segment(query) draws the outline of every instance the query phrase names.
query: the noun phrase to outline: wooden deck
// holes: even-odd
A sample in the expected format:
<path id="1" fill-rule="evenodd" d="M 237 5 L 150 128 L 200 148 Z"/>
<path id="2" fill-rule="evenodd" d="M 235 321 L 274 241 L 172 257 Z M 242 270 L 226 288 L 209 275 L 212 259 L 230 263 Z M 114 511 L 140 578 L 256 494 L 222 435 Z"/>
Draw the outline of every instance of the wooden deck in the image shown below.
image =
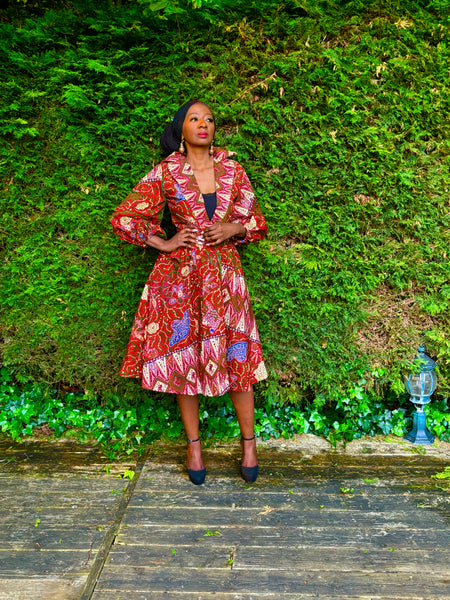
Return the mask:
<path id="1" fill-rule="evenodd" d="M 274 442 L 260 449 L 261 475 L 256 484 L 247 485 L 238 477 L 238 451 L 235 443 L 205 450 L 207 481 L 201 488 L 191 485 L 184 470 L 185 445 L 155 445 L 139 465 L 111 464 L 98 450 L 68 442 L 55 443 L 37 442 L 7 448 L 3 442 L 0 478 L 0 600 L 90 600 L 184 600 L 318 599 L 323 600 L 450 600 L 450 498 L 448 481 L 431 478 L 450 464 L 449 444 L 425 448 L 371 440 L 359 442 L 358 452 L 330 450 L 325 442 L 304 435 L 295 443 Z M 117 477 L 128 467 L 137 472 L 132 482 Z"/>

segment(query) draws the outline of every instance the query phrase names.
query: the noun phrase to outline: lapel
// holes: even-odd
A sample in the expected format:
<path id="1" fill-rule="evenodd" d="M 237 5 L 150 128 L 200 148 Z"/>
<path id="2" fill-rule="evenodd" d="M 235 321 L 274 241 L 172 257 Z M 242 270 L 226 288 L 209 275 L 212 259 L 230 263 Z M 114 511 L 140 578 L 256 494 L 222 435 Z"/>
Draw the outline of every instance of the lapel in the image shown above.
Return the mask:
<path id="1" fill-rule="evenodd" d="M 215 148 L 213 157 L 216 187 L 217 203 L 216 210 L 211 221 L 209 221 L 206 211 L 204 201 L 191 166 L 184 155 L 178 152 L 174 152 L 166 159 L 170 173 L 179 186 L 182 193 L 191 210 L 194 217 L 201 227 L 204 227 L 211 223 L 221 221 L 226 215 L 230 206 L 235 170 L 235 162 L 227 157 L 236 154 L 219 148 Z"/>

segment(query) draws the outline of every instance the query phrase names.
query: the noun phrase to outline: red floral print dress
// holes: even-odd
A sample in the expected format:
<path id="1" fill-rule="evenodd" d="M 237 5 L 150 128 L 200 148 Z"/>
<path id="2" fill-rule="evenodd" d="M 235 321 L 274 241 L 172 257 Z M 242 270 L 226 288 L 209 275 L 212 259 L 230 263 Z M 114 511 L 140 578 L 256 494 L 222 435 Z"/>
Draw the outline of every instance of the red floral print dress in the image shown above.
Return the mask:
<path id="1" fill-rule="evenodd" d="M 161 252 L 144 288 L 137 310 L 125 358 L 120 371 L 121 376 L 141 378 L 143 388 L 177 394 L 220 396 L 229 390 L 248 391 L 252 384 L 267 377 L 256 324 L 236 245 L 260 240 L 266 235 L 267 225 L 242 165 L 229 158 L 232 153 L 216 148 L 213 155 L 216 183 L 217 206 L 211 222 L 208 217 L 202 196 L 190 165 L 183 154 L 174 152 L 146 175 L 115 211 L 111 220 L 114 231 L 121 239 L 145 247 L 152 235 L 165 236 L 160 224 L 165 201 L 169 207 L 174 225 L 179 230 L 188 225 L 195 225 L 199 231 L 196 248 L 180 248 L 172 252 Z M 242 223 L 246 230 L 245 238 L 228 240 L 219 246 L 206 246 L 202 233 L 209 224 L 217 221 Z"/>

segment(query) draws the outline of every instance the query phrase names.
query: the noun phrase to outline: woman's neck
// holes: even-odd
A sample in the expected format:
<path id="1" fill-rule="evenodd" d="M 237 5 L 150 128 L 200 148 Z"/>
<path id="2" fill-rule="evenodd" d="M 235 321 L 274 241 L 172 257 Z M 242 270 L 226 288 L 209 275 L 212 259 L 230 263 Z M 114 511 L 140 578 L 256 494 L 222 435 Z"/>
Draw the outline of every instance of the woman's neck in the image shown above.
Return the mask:
<path id="1" fill-rule="evenodd" d="M 190 164 L 193 170 L 205 170 L 211 168 L 213 165 L 213 159 L 209 152 L 209 147 L 194 147 L 190 146 L 192 147 L 188 147 L 186 156 L 187 160 Z"/>

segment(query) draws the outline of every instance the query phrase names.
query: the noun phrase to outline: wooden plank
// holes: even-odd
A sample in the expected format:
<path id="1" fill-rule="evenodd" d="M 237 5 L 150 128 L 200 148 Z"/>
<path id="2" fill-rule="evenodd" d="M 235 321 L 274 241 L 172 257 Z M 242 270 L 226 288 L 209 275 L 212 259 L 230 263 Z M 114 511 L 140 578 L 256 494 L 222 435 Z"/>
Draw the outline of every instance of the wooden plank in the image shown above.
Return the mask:
<path id="1" fill-rule="evenodd" d="M 6 528 L 0 528 L 0 548 L 7 551 L 16 550 L 33 550 L 42 549 L 49 550 L 54 549 L 69 548 L 77 550 L 97 547 L 104 534 L 104 528 L 100 529 L 96 526 L 91 526 L 76 524 L 71 524 L 63 526 L 49 526 L 45 527 L 41 526 L 37 527 L 21 524 L 16 527 Z"/>
<path id="2" fill-rule="evenodd" d="M 437 488 L 430 476 L 445 469 L 449 456 L 432 457 L 414 454 L 401 456 L 354 456 L 331 452 L 305 458 L 301 452 L 280 452 L 276 449 L 261 448 L 261 477 L 251 487 L 240 480 L 238 443 L 229 456 L 229 445 L 204 450 L 208 470 L 207 483 L 199 489 L 190 484 L 185 469 L 185 444 L 160 445 L 142 468 L 141 477 L 134 480 L 135 489 L 95 591 L 92 600 L 145 599 L 240 600 L 263 599 L 377 600 L 424 599 L 423 576 L 426 572 L 426 600 L 448 600 L 449 494 Z M 119 524 L 118 505 L 126 505 L 124 494 L 111 494 L 111 490 L 122 490 L 128 482 L 110 476 L 123 473 L 130 463 L 111 464 L 97 447 L 81 447 L 75 443 L 56 445 L 33 442 L 0 454 L 0 519 L 3 524 L 10 522 L 12 526 L 0 528 L 0 560 L 11 578 L 0 582 L 0 600 L 44 599 L 89 598 Z M 86 586 L 85 575 L 94 562 L 90 575 L 90 592 Z M 341 492 L 340 487 L 354 488 L 353 496 Z M 363 478 L 378 479 L 374 484 L 366 483 Z M 80 583 L 74 595 L 76 575 Z M 104 469 L 112 464 L 110 475 Z"/>
<path id="3" fill-rule="evenodd" d="M 373 548 L 369 550 L 344 547 L 336 548 L 298 547 L 294 546 L 286 547 L 268 546 L 262 547 L 248 546 L 245 539 L 238 545 L 230 545 L 226 540 L 218 538 L 213 546 L 201 543 L 185 546 L 121 546 L 113 548 L 107 562 L 108 566 L 144 567 L 201 568 L 230 568 L 230 560 L 233 560 L 233 569 L 281 571 L 361 571 L 407 572 L 423 569 L 430 573 L 439 573 L 446 576 L 449 572 L 450 550 L 432 549 L 419 553 L 415 549 Z"/>
<path id="4" fill-rule="evenodd" d="M 346 445 L 340 444 L 334 449 L 329 442 L 312 434 L 306 434 L 286 442 L 282 439 L 265 442 L 258 440 L 258 453 L 264 461 L 271 461 L 283 464 L 289 463 L 308 462 L 318 464 L 332 463 L 353 464 L 361 459 L 361 463 L 379 461 L 381 464 L 394 458 L 400 462 L 411 460 L 426 462 L 440 461 L 448 450 L 448 444 L 440 442 L 435 446 L 414 446 L 407 442 L 398 438 L 394 441 L 398 443 L 380 443 L 380 439 L 368 438 Z M 219 441 L 203 442 L 203 450 L 205 454 L 212 463 L 219 464 L 233 460 L 238 460 L 240 456 L 240 448 L 239 437 L 232 441 L 223 443 Z M 163 464 L 170 462 L 182 461 L 186 451 L 186 442 L 168 443 L 161 441 L 156 441 L 152 446 L 151 460 L 156 463 Z M 355 444 L 360 445 L 359 449 L 352 448 Z M 362 449 L 361 442 L 365 443 L 366 447 Z"/>
<path id="5" fill-rule="evenodd" d="M 76 506 L 80 508 L 86 508 L 98 506 L 112 507 L 117 504 L 117 499 L 116 495 L 121 495 L 123 485 L 117 488 L 105 489 L 101 492 L 93 493 L 79 491 L 78 493 L 74 492 L 71 494 L 57 493 L 49 491 L 42 491 L 39 493 L 31 493 L 17 494 L 13 496 L 0 497 L 0 506 L 6 506 L 11 510 L 24 510 L 31 505 L 35 507 L 39 507 L 50 506 L 54 508 L 60 508 Z M 111 489 L 114 489 L 114 493 L 111 493 Z"/>
<path id="6" fill-rule="evenodd" d="M 260 491 L 256 494 L 241 490 L 235 492 L 223 491 L 216 492 L 213 496 L 200 492 L 189 493 L 176 491 L 171 492 L 163 491 L 138 491 L 133 495 L 129 506 L 144 509 L 150 509 L 161 506 L 169 507 L 188 508 L 194 506 L 198 508 L 212 507 L 235 510 L 243 507 L 250 508 L 259 508 L 266 506 L 277 508 L 291 506 L 299 510 L 313 510 L 321 508 L 330 509 L 352 509 L 378 511 L 385 510 L 387 503 L 391 511 L 416 508 L 418 503 L 421 506 L 446 509 L 450 511 L 450 494 L 443 495 L 442 491 L 436 489 L 426 492 L 418 491 L 414 493 L 404 489 L 402 493 L 389 494 L 386 487 L 382 491 L 374 486 L 370 488 L 366 487 L 363 491 L 359 488 L 357 492 L 349 496 L 341 492 L 338 485 L 328 493 L 319 488 L 298 493 Z"/>
<path id="7" fill-rule="evenodd" d="M 275 453 L 266 451 L 259 446 L 258 452 L 261 468 L 267 474 L 305 472 L 312 470 L 320 472 L 331 469 L 337 469 L 355 471 L 370 469 L 376 469 L 382 472 L 413 470 L 433 470 L 448 463 L 448 453 L 442 452 L 439 457 L 413 456 L 382 456 L 346 455 L 330 453 L 308 457 L 293 453 Z M 240 453 L 228 453 L 225 449 L 223 453 L 212 453 L 207 449 L 203 449 L 204 459 L 208 467 L 217 472 L 239 470 L 240 458 Z M 180 449 L 172 454 L 158 455 L 151 455 L 146 465 L 146 471 L 163 471 L 167 466 L 172 470 L 185 468 L 186 449 Z"/>
<path id="8" fill-rule="evenodd" d="M 127 482 L 117 477 L 109 476 L 105 473 L 103 477 L 68 477 L 64 478 L 54 477 L 45 478 L 16 476 L 0 477 L 0 498 L 6 498 L 11 495 L 18 497 L 24 494 L 59 494 L 96 496 L 105 494 L 105 491 L 122 489 Z"/>
<path id="9" fill-rule="evenodd" d="M 35 577 L 33 578 L 15 579 L 0 577 L 0 600 L 78 600 L 84 577 L 74 577 L 70 575 L 66 575 L 63 577 L 57 577 L 51 576 L 41 579 Z"/>
<path id="10" fill-rule="evenodd" d="M 199 591 L 191 592 L 185 590 L 160 592 L 156 591 L 142 592 L 134 592 L 129 590 L 122 592 L 119 590 L 94 593 L 92 600 L 342 600 L 342 596 L 336 596 L 333 594 L 325 596 L 320 596 L 315 593 L 307 592 L 297 591 L 290 593 L 286 592 L 280 593 L 265 592 L 263 589 L 256 592 L 251 592 L 241 591 L 237 593 L 224 591 L 220 593 Z M 364 594 L 359 594 L 356 596 L 345 596 L 345 600 L 379 600 L 398 600 L 398 597 L 388 596 L 384 595 L 368 596 Z M 422 595 L 412 597 L 408 600 L 424 600 L 424 596 Z"/>
<path id="11" fill-rule="evenodd" d="M 209 469 L 203 489 L 209 491 L 214 489 L 225 490 L 251 489 L 264 491 L 281 492 L 288 489 L 298 492 L 310 488 L 318 488 L 325 484 L 333 486 L 350 485 L 364 486 L 364 479 L 378 478 L 383 485 L 403 488 L 417 486 L 425 486 L 425 488 L 435 489 L 437 481 L 431 479 L 431 475 L 443 470 L 444 466 L 440 468 L 416 473 L 407 470 L 403 473 L 393 472 L 389 474 L 368 468 L 365 472 L 351 473 L 348 469 L 332 473 L 310 474 L 306 473 L 266 475 L 261 470 L 261 475 L 255 483 L 250 485 L 245 485 L 238 473 L 227 471 L 218 473 Z M 181 468 L 174 470 L 167 469 L 167 474 L 156 470 L 147 472 L 146 477 L 147 485 L 142 484 L 138 490 L 163 489 L 177 491 L 189 491 L 192 487 L 185 470 Z"/>
<path id="12" fill-rule="evenodd" d="M 12 578 L 24 578 L 39 574 L 39 577 L 48 576 L 49 574 L 60 575 L 69 571 L 75 571 L 79 575 L 83 574 L 87 575 L 96 553 L 89 547 L 75 551 L 71 549 L 63 548 L 57 551 L 53 550 L 46 550 L 39 547 L 31 550 L 14 550 L 0 549 L 0 566 L 2 577 L 8 576 Z"/>
<path id="13" fill-rule="evenodd" d="M 431 468 L 426 466 L 405 467 L 401 468 L 395 465 L 383 469 L 374 465 L 370 465 L 351 468 L 347 466 L 333 468 L 313 467 L 296 468 L 288 467 L 279 467 L 275 469 L 260 468 L 260 476 L 255 484 L 256 487 L 283 485 L 289 485 L 289 481 L 296 481 L 301 485 L 311 485 L 320 480 L 338 480 L 342 478 L 347 479 L 359 480 L 376 477 L 385 482 L 391 483 L 397 481 L 407 484 L 412 480 L 428 480 L 431 476 L 443 470 L 447 463 L 441 463 Z M 145 475 L 151 486 L 156 482 L 166 479 L 170 488 L 174 488 L 178 477 L 188 481 L 184 466 L 177 467 L 169 464 L 165 468 L 167 473 L 161 473 L 162 466 L 148 467 Z M 213 481 L 217 484 L 228 480 L 243 484 L 239 472 L 239 464 L 232 468 L 211 468 L 205 460 L 207 471 L 207 482 Z M 175 478 L 172 483 L 167 476 L 170 472 L 170 479 Z"/>
<path id="14" fill-rule="evenodd" d="M 5 503 L 1 502 L 0 506 L 4 507 L 6 502 L 8 507 L 21 508 L 29 506 L 31 504 L 36 507 L 43 506 L 66 509 L 68 508 L 77 509 L 88 509 L 94 506 L 99 506 L 110 507 L 117 504 L 117 496 L 120 496 L 126 488 L 126 484 L 122 483 L 120 486 L 107 488 L 105 485 L 102 493 L 91 494 L 81 488 L 78 491 L 68 495 L 62 492 L 58 493 L 52 493 L 47 490 L 43 490 L 39 493 L 30 493 L 27 491 L 21 494 L 17 492 L 13 498 L 4 498 Z M 0 511 L 0 519 L 2 519 L 6 511 L 3 507 Z"/>
<path id="15" fill-rule="evenodd" d="M 233 569 L 253 570 L 294 571 L 323 572 L 327 571 L 358 572 L 375 571 L 388 574 L 401 572 L 408 573 L 415 572 L 419 570 L 428 574 L 439 574 L 445 577 L 449 575 L 450 551 L 441 549 L 429 549 L 419 553 L 417 549 L 405 548 L 363 549 L 346 547 L 334 548 L 306 547 L 273 548 L 264 547 L 260 548 L 249 547 L 244 543 L 235 547 Z M 126 549 L 131 557 L 130 549 Z"/>
<path id="16" fill-rule="evenodd" d="M 443 461 L 419 466 L 415 457 L 397 465 L 392 460 L 384 470 L 373 470 L 372 460 L 362 465 L 315 463 L 306 468 L 278 468 L 252 486 L 245 485 L 236 477 L 233 468 L 209 468 L 207 484 L 200 489 L 189 485 L 182 465 L 147 463 L 92 600 L 106 600 L 110 597 L 143 598 L 203 598 L 243 599 L 260 598 L 319 598 L 323 600 L 423 599 L 418 571 L 427 571 L 432 582 L 427 588 L 427 600 L 448 600 L 446 580 L 450 555 L 445 549 L 450 542 L 450 534 L 447 524 L 449 497 L 435 486 L 429 475 L 443 470 Z M 354 488 L 352 493 L 342 494 L 341 487 Z M 364 477 L 372 480 L 378 476 L 377 483 L 364 482 Z M 419 490 L 411 485 L 425 486 Z M 216 537 L 206 534 L 220 532 Z"/>
<path id="17" fill-rule="evenodd" d="M 403 455 L 396 455 L 394 451 L 391 456 L 369 455 L 358 454 L 354 455 L 337 452 L 330 452 L 309 457 L 303 456 L 301 452 L 278 452 L 266 449 L 260 445 L 257 450 L 261 466 L 266 474 L 274 474 L 274 471 L 285 472 L 317 470 L 318 472 L 332 469 L 359 470 L 374 469 L 386 472 L 395 470 L 399 472 L 404 471 L 434 469 L 449 461 L 444 453 L 434 457 L 415 454 Z M 216 452 L 204 447 L 203 451 L 205 463 L 214 471 L 221 471 L 239 469 L 240 452 L 234 451 L 230 453 L 225 449 L 221 452 Z M 172 469 L 183 468 L 185 460 L 185 447 L 179 447 L 163 453 L 155 453 L 150 455 L 147 465 L 147 469 L 160 470 L 167 466 Z"/>
<path id="18" fill-rule="evenodd" d="M 42 464 L 37 463 L 32 465 L 24 465 L 16 466 L 13 470 L 7 471 L 3 470 L 3 479 L 7 479 L 6 475 L 19 475 L 27 477 L 43 477 L 55 479 L 70 479 L 76 477 L 88 479 L 88 478 L 99 477 L 106 473 L 105 470 L 106 466 L 110 471 L 110 475 L 118 475 L 123 474 L 124 470 L 133 468 L 133 464 L 123 465 L 112 465 L 107 461 L 104 463 L 85 465 L 69 465 L 63 462 L 52 465 L 43 462 Z"/>
<path id="19" fill-rule="evenodd" d="M 206 527 L 198 524 L 187 525 L 182 527 L 176 524 L 150 527 L 126 524 L 126 514 L 123 523 L 114 545 L 131 545 L 144 546 L 148 544 L 166 546 L 175 548 L 179 545 L 191 545 L 199 542 L 214 546 L 220 538 L 220 544 L 226 543 L 233 547 L 245 541 L 247 547 L 289 547 L 293 546 L 338 548 L 344 546 L 366 549 L 377 548 L 393 548 L 397 549 L 413 547 L 419 552 L 436 548 L 450 548 L 450 531 L 449 527 L 428 529 L 399 527 L 395 528 L 386 526 L 381 522 L 378 527 L 346 527 L 334 528 L 333 525 L 320 527 L 303 526 L 277 529 L 272 527 L 248 526 L 220 526 L 221 537 L 205 537 Z"/>
<path id="20" fill-rule="evenodd" d="M 437 527 L 444 528 L 446 523 L 442 515 L 436 511 L 424 510 L 413 508 L 408 511 L 391 511 L 387 509 L 383 512 L 372 512 L 348 509 L 344 510 L 310 510 L 306 511 L 296 510 L 293 505 L 269 511 L 261 507 L 255 508 L 238 508 L 226 511 L 222 508 L 213 507 L 153 508 L 147 511 L 139 507 L 132 506 L 127 510 L 126 521 L 128 525 L 154 526 L 169 525 L 175 523 L 189 526 L 196 524 L 211 528 L 216 528 L 227 525 L 246 525 L 250 524 L 269 527 L 319 527 L 329 525 L 336 528 L 346 526 L 370 528 L 375 527 L 402 527 L 426 529 Z"/>
<path id="21" fill-rule="evenodd" d="M 75 475 L 88 476 L 104 474 L 106 465 L 112 474 L 123 473 L 123 469 L 132 468 L 135 463 L 134 457 L 130 456 L 127 461 L 119 462 L 108 459 L 99 444 L 83 443 L 65 438 L 46 440 L 24 440 L 18 443 L 1 437 L 0 442 L 0 477 L 7 477 L 11 474 L 31 475 L 35 474 L 39 476 L 46 475 L 53 477 L 67 478 Z"/>
<path id="22" fill-rule="evenodd" d="M 190 592 L 198 591 L 199 587 L 204 591 L 221 593 L 225 591 L 239 593 L 243 590 L 247 592 L 257 593 L 261 590 L 278 594 L 299 592 L 313 594 L 327 598 L 332 596 L 346 598 L 350 595 L 358 595 L 362 589 L 367 596 L 389 595 L 400 599 L 411 600 L 415 598 L 423 599 L 425 591 L 427 600 L 434 598 L 448 599 L 450 576 L 444 577 L 439 574 L 428 574 L 425 582 L 423 572 L 396 573 L 394 577 L 387 577 L 385 573 L 373 572 L 347 572 L 343 573 L 334 571 L 321 572 L 301 571 L 293 573 L 262 570 L 254 571 L 229 569 L 212 569 L 152 567 L 105 567 L 96 589 L 97 594 L 106 591 L 160 592 L 178 590 Z"/>
<path id="23" fill-rule="evenodd" d="M 212 546 L 197 544 L 193 546 L 182 547 L 140 546 L 132 546 L 113 548 L 108 558 L 106 565 L 109 566 L 139 567 L 143 566 L 148 567 L 155 567 L 164 566 L 178 568 L 190 568 L 194 567 L 203 569 L 214 568 L 230 570 L 230 565 L 229 561 L 232 556 L 234 551 L 233 547 L 224 543 L 216 542 L 216 545 Z"/>
<path id="24" fill-rule="evenodd" d="M 48 506 L 42 505 L 27 509 L 20 510 L 20 512 L 12 512 L 7 509 L 0 509 L 0 521 L 3 527 L 13 527 L 21 523 L 27 524 L 34 527 L 38 518 L 40 521 L 39 526 L 58 526 L 66 524 L 82 522 L 89 526 L 105 526 L 108 522 L 113 517 L 115 509 L 114 505 L 109 506 L 93 504 L 89 506 L 68 505 L 70 506 Z"/>

